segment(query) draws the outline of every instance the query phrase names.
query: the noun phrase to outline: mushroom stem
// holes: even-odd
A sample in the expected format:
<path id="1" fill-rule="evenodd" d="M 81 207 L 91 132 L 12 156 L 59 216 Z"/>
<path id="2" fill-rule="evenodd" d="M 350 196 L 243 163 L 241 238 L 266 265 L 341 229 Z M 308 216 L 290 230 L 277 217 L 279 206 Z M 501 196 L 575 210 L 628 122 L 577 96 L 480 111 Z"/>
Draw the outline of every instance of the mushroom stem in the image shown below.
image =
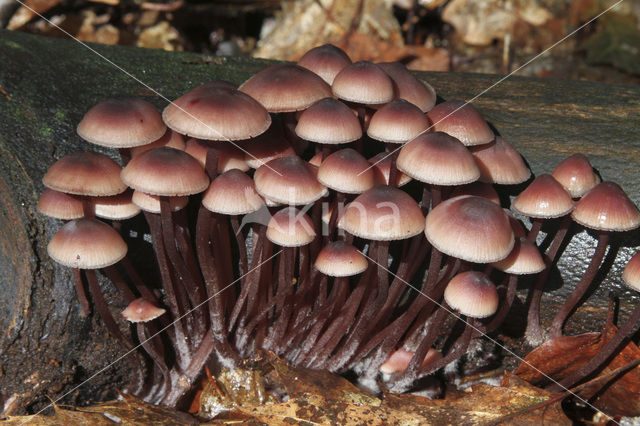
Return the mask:
<path id="1" fill-rule="evenodd" d="M 376 266 L 371 263 L 367 269 L 361 277 L 356 287 L 349 296 L 337 317 L 329 324 L 326 330 L 310 351 L 308 356 L 303 360 L 306 366 L 314 368 L 323 368 L 330 369 L 326 366 L 331 360 L 327 359 L 336 347 L 351 324 L 360 305 L 366 290 L 369 286 L 369 282 L 375 273 Z"/>
<path id="2" fill-rule="evenodd" d="M 543 291 L 552 266 L 556 262 L 556 258 L 568 231 L 571 223 L 571 218 L 568 214 L 563 219 L 543 259 L 545 260 L 546 266 L 544 270 L 540 272 L 533 287 L 531 288 L 529 296 L 529 308 L 527 318 L 527 325 L 525 333 L 526 339 L 529 344 L 536 346 L 543 342 L 545 333 L 540 322 L 540 305 Z"/>
<path id="3" fill-rule="evenodd" d="M 117 289 L 121 294 L 124 300 L 127 304 L 134 300 L 136 297 L 113 264 L 112 265 L 105 268 L 104 267 L 104 271 L 109 280 L 114 284 Z"/>
<path id="4" fill-rule="evenodd" d="M 170 372 L 166 364 L 164 354 L 161 352 L 156 350 L 151 342 L 153 337 L 150 337 L 146 334 L 145 325 L 142 321 L 136 324 L 137 333 L 139 341 L 143 348 L 149 355 L 155 364 L 160 370 L 162 374 L 165 385 L 164 394 L 170 393 L 171 388 L 171 383 Z"/>
<path id="5" fill-rule="evenodd" d="M 625 339 L 633 335 L 636 328 L 640 323 L 640 304 L 637 304 L 629 317 L 623 325 L 618 329 L 616 333 L 601 349 L 602 350 L 576 371 L 557 383 L 550 385 L 547 389 L 553 392 L 559 392 L 567 388 L 571 388 L 576 384 L 589 376 L 599 368 L 603 366 L 605 363 L 617 350 Z"/>
<path id="6" fill-rule="evenodd" d="M 74 282 L 77 296 L 80 304 L 82 317 L 87 317 L 91 312 L 89 300 L 87 298 L 81 273 L 80 269 L 76 268 L 71 268 L 74 279 Z"/>
<path id="7" fill-rule="evenodd" d="M 418 374 L 410 374 L 408 367 L 404 372 L 396 373 L 392 376 L 392 380 L 404 388 L 408 387 L 416 380 L 440 369 L 457 359 L 465 353 L 469 345 L 475 326 L 471 325 L 469 319 L 462 318 L 466 325 L 463 333 L 455 342 L 452 349 L 443 357 L 432 362 L 419 369 Z M 426 352 L 422 354 L 422 358 L 416 358 L 417 350 L 412 361 L 413 364 L 415 358 L 417 363 L 426 356 Z"/>
<path id="8" fill-rule="evenodd" d="M 246 243 L 245 239 L 239 224 L 238 216 L 235 215 L 230 216 L 230 221 L 232 228 L 232 232 L 234 233 L 238 247 L 239 259 L 239 275 L 242 277 L 246 275 L 248 270 L 248 259 Z"/>
<path id="9" fill-rule="evenodd" d="M 537 237 L 542 226 L 543 220 L 544 219 L 538 218 L 534 218 L 533 220 L 531 229 L 527 235 L 527 239 L 531 242 L 535 244 Z"/>
<path id="10" fill-rule="evenodd" d="M 89 284 L 89 288 L 93 297 L 96 308 L 106 327 L 110 334 L 122 343 L 127 350 L 133 350 L 133 343 L 123 335 L 110 311 L 106 301 L 103 296 L 98 282 L 95 270 L 86 270 L 85 273 Z"/>
<path id="11" fill-rule="evenodd" d="M 508 314 L 515 298 L 517 288 L 518 276 L 514 274 L 509 274 L 505 279 L 507 287 L 503 302 L 498 311 L 486 326 L 483 327 L 483 333 L 489 333 L 495 331 L 502 323 Z"/>
<path id="12" fill-rule="evenodd" d="M 225 325 L 224 308 L 222 302 L 223 299 L 220 293 L 224 290 L 221 286 L 217 270 L 213 261 L 212 251 L 210 246 L 209 237 L 211 231 L 215 226 L 215 222 L 214 215 L 201 204 L 198 215 L 196 237 L 197 235 L 197 251 L 207 291 L 209 310 L 210 330 L 209 334 L 213 337 L 215 346 L 220 356 L 225 360 L 239 361 L 237 355 L 228 343 L 227 336 L 227 329 Z"/>
<path id="13" fill-rule="evenodd" d="M 166 256 L 159 217 L 155 213 L 144 212 L 146 220 L 149 225 L 152 235 L 153 247 L 168 305 L 174 319 L 176 319 L 174 323 L 175 335 L 175 339 L 174 343 L 179 357 L 186 363 L 190 361 L 190 349 L 188 348 L 186 336 L 184 330 L 184 326 L 187 321 L 182 316 L 184 312 L 179 303 L 174 287 L 174 283 L 168 260 Z"/>
<path id="14" fill-rule="evenodd" d="M 562 336 L 562 329 L 565 322 L 568 317 L 577 305 L 589 287 L 599 268 L 604 257 L 609 240 L 610 235 L 610 231 L 600 231 L 598 241 L 597 247 L 588 267 L 581 279 L 573 291 L 559 310 L 553 320 L 549 336 L 553 338 Z"/>
<path id="15" fill-rule="evenodd" d="M 201 300 L 204 300 L 198 290 L 198 284 L 190 269 L 178 251 L 177 245 L 178 241 L 176 237 L 173 215 L 171 209 L 169 196 L 160 196 L 162 233 L 164 240 L 164 244 L 170 261 L 177 273 L 178 285 L 184 289 L 193 307 L 198 306 Z M 191 315 L 195 320 L 193 326 L 196 335 L 191 337 L 195 340 L 200 338 L 203 334 L 206 323 L 206 316 L 204 311 L 200 309 L 195 309 Z M 187 305 L 185 310 L 190 311 Z"/>

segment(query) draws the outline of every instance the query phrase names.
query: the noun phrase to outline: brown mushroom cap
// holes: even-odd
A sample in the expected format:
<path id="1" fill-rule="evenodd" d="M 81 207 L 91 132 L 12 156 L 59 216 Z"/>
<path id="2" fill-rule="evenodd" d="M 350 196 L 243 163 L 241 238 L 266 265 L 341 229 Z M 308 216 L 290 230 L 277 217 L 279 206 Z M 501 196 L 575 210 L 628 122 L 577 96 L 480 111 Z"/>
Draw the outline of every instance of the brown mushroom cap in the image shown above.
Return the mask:
<path id="1" fill-rule="evenodd" d="M 581 153 L 576 153 L 565 159 L 553 170 L 552 175 L 574 198 L 579 198 L 600 182 L 600 178 L 594 171 L 587 157 Z"/>
<path id="2" fill-rule="evenodd" d="M 499 196 L 497 192 L 494 187 L 490 184 L 484 182 L 477 181 L 461 186 L 456 186 L 453 192 L 451 193 L 450 198 L 462 195 L 472 195 L 482 197 L 487 199 L 493 202 L 498 205 L 501 205 Z"/>
<path id="3" fill-rule="evenodd" d="M 315 237 L 315 233 L 311 219 L 303 212 L 294 207 L 285 207 L 274 214 L 271 218 L 267 227 L 266 233 L 266 237 L 272 242 L 283 247 L 299 247 L 311 243 Z"/>
<path id="4" fill-rule="evenodd" d="M 207 152 L 210 147 L 216 150 L 218 157 L 217 173 L 222 173 L 228 170 L 234 169 L 238 169 L 242 171 L 247 171 L 250 169 L 245 160 L 246 153 L 235 145 L 223 142 L 209 142 L 193 138 L 187 141 L 184 151 L 195 158 L 201 165 L 204 169 L 206 165 Z"/>
<path id="5" fill-rule="evenodd" d="M 318 170 L 318 181 L 329 188 L 339 192 L 350 194 L 359 194 L 371 188 L 375 185 L 375 178 L 373 170 L 366 158 L 352 148 L 345 148 L 330 155 L 323 161 Z"/>
<path id="6" fill-rule="evenodd" d="M 521 193 L 515 198 L 512 204 L 513 210 L 525 216 L 544 219 L 560 217 L 570 213 L 574 206 L 571 196 L 551 175 L 545 174 L 539 176 Z"/>
<path id="7" fill-rule="evenodd" d="M 160 316 L 166 312 L 165 309 L 158 307 L 148 300 L 143 298 L 138 298 L 129 303 L 129 305 L 122 311 L 121 316 L 125 319 L 134 323 L 150 321 Z"/>
<path id="8" fill-rule="evenodd" d="M 315 103 L 301 113 L 294 131 L 298 137 L 313 142 L 325 144 L 339 144 L 348 143 L 362 138 L 362 131 L 359 120 L 349 107 L 340 101 L 333 98 L 325 98 Z"/>
<path id="9" fill-rule="evenodd" d="M 260 135 L 268 129 L 271 123 L 271 117 L 262 105 L 246 94 L 218 83 L 209 83 L 201 86 L 182 96 L 167 106 L 163 112 L 162 116 L 168 127 L 184 135 L 206 140 L 225 141 L 245 140 Z"/>
<path id="10" fill-rule="evenodd" d="M 402 63 L 398 62 L 385 62 L 376 64 L 383 69 L 392 79 L 397 97 L 408 101 L 420 108 L 422 112 L 426 112 L 432 109 L 437 101 L 436 93 L 433 87 L 424 81 L 419 80 L 412 75 Z"/>
<path id="11" fill-rule="evenodd" d="M 260 195 L 256 192 L 254 182 L 248 175 L 237 169 L 231 169 L 215 178 L 211 183 L 203 196 L 202 203 L 209 211 L 227 215 L 241 215 L 257 211 L 265 205 Z"/>
<path id="12" fill-rule="evenodd" d="M 68 220 L 80 218 L 84 216 L 82 201 L 79 196 L 57 191 L 47 188 L 42 192 L 37 205 L 38 212 L 46 216 L 63 220 Z"/>
<path id="13" fill-rule="evenodd" d="M 147 144 L 160 138 L 167 130 L 160 114 L 152 104 L 141 99 L 109 99 L 94 106 L 87 112 L 77 127 L 77 133 L 83 139 L 98 145 L 116 148 L 128 148 Z"/>
<path id="14" fill-rule="evenodd" d="M 100 197 L 96 197 L 91 200 L 94 206 L 95 215 L 100 218 L 112 220 L 123 220 L 131 218 L 140 213 L 140 208 L 132 202 L 132 190 L 128 190 L 122 193 L 112 196 Z"/>
<path id="15" fill-rule="evenodd" d="M 486 275 L 480 272 L 474 271 L 467 271 L 457 275 L 448 283 L 444 293 L 444 298 L 448 305 L 462 314 L 468 317 L 477 318 L 485 318 L 491 316 L 497 311 L 499 299 L 496 287 Z"/>
<path id="16" fill-rule="evenodd" d="M 415 138 L 422 133 L 426 131 L 429 126 L 429 120 L 425 115 L 418 107 L 403 99 L 394 99 L 377 110 L 372 116 L 367 129 L 367 133 L 371 138 L 388 143 L 404 143 Z"/>
<path id="17" fill-rule="evenodd" d="M 622 278 L 625 284 L 633 290 L 640 291 L 640 251 L 639 253 L 634 254 L 628 262 L 623 272 Z"/>
<path id="18" fill-rule="evenodd" d="M 131 148 L 130 153 L 132 158 L 142 153 L 155 148 L 166 146 L 177 149 L 181 150 L 185 150 L 185 142 L 184 137 L 180 134 L 170 129 L 167 129 L 164 135 L 158 139 L 148 144 L 143 145 Z"/>
<path id="19" fill-rule="evenodd" d="M 316 179 L 316 170 L 310 165 L 299 157 L 295 156 L 274 159 L 259 167 L 254 174 L 254 179 L 257 192 L 264 197 L 279 203 L 294 205 L 303 205 L 311 203 L 326 195 L 328 189 Z"/>
<path id="20" fill-rule="evenodd" d="M 161 212 L 160 196 L 151 194 L 147 194 L 141 191 L 135 190 L 132 196 L 132 202 L 142 210 L 151 213 L 160 214 Z M 172 196 L 169 200 L 171 211 L 177 211 L 183 209 L 188 204 L 189 198 L 188 196 Z"/>
<path id="21" fill-rule="evenodd" d="M 367 258 L 354 246 L 343 241 L 335 241 L 327 244 L 318 254 L 314 264 L 315 268 L 325 275 L 336 277 L 344 277 L 356 275 L 366 270 L 368 266 Z"/>
<path id="22" fill-rule="evenodd" d="M 471 151 L 477 163 L 481 173 L 480 180 L 484 182 L 491 183 L 509 185 L 519 184 L 528 180 L 531 175 L 531 173 L 521 156 L 513 147 L 500 136 L 496 136 L 495 141 L 487 144 L 472 147 Z"/>
<path id="23" fill-rule="evenodd" d="M 387 152 L 381 152 L 368 160 L 371 165 L 374 172 L 375 180 L 376 184 L 388 185 L 389 181 L 390 171 L 392 156 Z M 399 170 L 398 178 L 397 176 L 398 188 L 410 182 L 412 178 Z"/>
<path id="24" fill-rule="evenodd" d="M 367 61 L 359 61 L 344 68 L 335 78 L 331 87 L 334 95 L 341 99 L 362 104 L 373 105 L 382 104 L 391 101 L 394 97 L 394 90 L 392 80 L 379 66 Z"/>
<path id="25" fill-rule="evenodd" d="M 384 241 L 406 239 L 418 234 L 424 230 L 424 219 L 418 203 L 406 193 L 399 189 L 385 185 L 378 185 L 364 192 L 347 205 L 345 211 L 338 221 L 338 227 L 357 237 L 373 240 Z"/>
<path id="26" fill-rule="evenodd" d="M 492 266 L 506 273 L 519 275 L 530 274 L 535 274 L 541 272 L 545 267 L 544 261 L 537 246 L 525 237 L 516 238 L 514 246 L 510 254 L 505 259 L 492 263 Z"/>
<path id="27" fill-rule="evenodd" d="M 467 148 L 457 139 L 442 132 L 422 134 L 403 146 L 397 158 L 397 166 L 399 170 L 415 179 L 426 183 L 438 185 L 460 185 L 475 181 L 480 177 L 480 172 L 473 157 Z"/>
<path id="28" fill-rule="evenodd" d="M 66 155 L 54 163 L 49 169 L 43 178 L 43 184 L 47 187 L 62 192 L 79 195 L 94 196 L 105 196 L 118 194 L 126 190 L 126 185 L 122 182 L 120 175 L 122 168 L 114 161 L 105 155 L 93 152 L 78 152 Z"/>
<path id="29" fill-rule="evenodd" d="M 106 267 L 114 264 L 121 260 L 127 253 L 127 245 L 117 231 L 99 220 L 90 218 L 83 218 L 69 221 L 54 235 L 47 248 L 49 256 L 57 262 L 68 267 L 83 269 L 96 269 Z"/>
<path id="30" fill-rule="evenodd" d="M 188 195 L 199 193 L 205 190 L 209 184 L 209 179 L 198 161 L 184 151 L 166 147 L 161 147 L 146 152 L 132 159 L 122 171 L 121 176 L 123 181 L 132 188 L 153 195 L 173 196 Z"/>
<path id="31" fill-rule="evenodd" d="M 474 106 L 468 103 L 457 100 L 452 100 L 437 105 L 427 113 L 435 131 L 442 131 L 451 135 L 458 139 L 466 146 L 472 146 L 485 144 L 494 140 L 494 134 L 484 119 Z"/>
<path id="32" fill-rule="evenodd" d="M 244 160 L 249 167 L 255 169 L 274 159 L 296 155 L 295 151 L 287 140 L 280 126 L 271 126 L 266 132 L 253 140 L 243 145 L 245 152 Z"/>
<path id="33" fill-rule="evenodd" d="M 330 44 L 324 44 L 324 45 L 316 47 L 306 52 L 298 61 L 298 65 L 310 70 L 321 77 L 327 84 L 331 85 L 336 75 L 345 67 L 351 64 L 352 62 L 348 55 L 342 49 Z"/>
<path id="34" fill-rule="evenodd" d="M 446 200 L 439 204 L 427 214 L 426 221 L 425 234 L 430 243 L 440 251 L 451 256 L 476 263 L 486 263 L 498 261 L 508 256 L 514 246 L 514 236 L 507 215 L 502 208 L 487 199 L 473 196 L 460 196 Z"/>
<path id="35" fill-rule="evenodd" d="M 322 78 L 305 68 L 292 64 L 278 64 L 265 69 L 252 76 L 240 86 L 239 90 L 249 95 L 258 101 L 270 112 L 293 112 L 305 109 L 322 98 L 332 97 L 331 88 Z"/>
<path id="36" fill-rule="evenodd" d="M 593 229 L 609 231 L 626 231 L 638 228 L 640 225 L 640 215 L 637 208 L 622 189 L 616 184 L 612 182 L 602 182 L 586 193 L 576 204 L 574 209 L 571 214 L 574 221 L 586 227 Z"/>

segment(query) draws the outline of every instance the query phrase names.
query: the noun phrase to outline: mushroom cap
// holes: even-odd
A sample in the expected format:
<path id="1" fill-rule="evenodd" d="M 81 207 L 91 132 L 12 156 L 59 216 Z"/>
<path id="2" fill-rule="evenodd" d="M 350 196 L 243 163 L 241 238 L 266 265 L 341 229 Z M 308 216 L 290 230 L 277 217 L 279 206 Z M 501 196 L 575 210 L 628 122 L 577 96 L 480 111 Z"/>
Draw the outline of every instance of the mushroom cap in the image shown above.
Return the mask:
<path id="1" fill-rule="evenodd" d="M 262 105 L 250 96 L 240 91 L 216 82 L 202 85 L 182 96 L 167 106 L 164 110 L 162 116 L 168 127 L 184 135 L 200 139 L 220 141 L 244 140 L 260 135 L 268 129 L 271 123 L 271 117 Z"/>
<path id="2" fill-rule="evenodd" d="M 263 134 L 251 141 L 250 143 L 244 144 L 245 154 L 244 159 L 247 165 L 251 168 L 256 169 L 273 159 L 292 156 L 296 155 L 295 151 L 287 140 L 280 126 L 272 126 Z"/>
<path id="3" fill-rule="evenodd" d="M 592 229 L 608 231 L 626 231 L 638 228 L 640 225 L 640 215 L 637 208 L 622 189 L 616 183 L 610 182 L 602 182 L 587 192 L 576 204 L 574 209 L 571 214 L 574 221 L 584 226 Z"/>
<path id="4" fill-rule="evenodd" d="M 132 202 L 142 210 L 151 213 L 160 214 L 161 212 L 160 196 L 146 193 L 134 189 L 132 197 Z M 188 204 L 189 198 L 188 196 L 173 196 L 169 198 L 169 203 L 171 211 L 177 211 L 183 209 Z"/>
<path id="5" fill-rule="evenodd" d="M 148 300 L 143 298 L 137 298 L 129 303 L 127 307 L 120 313 L 122 317 L 127 320 L 134 323 L 150 321 L 160 316 L 166 312 L 165 309 L 159 307 Z"/>
<path id="6" fill-rule="evenodd" d="M 94 196 L 106 196 L 119 194 L 127 189 L 120 177 L 122 168 L 110 158 L 102 154 L 93 152 L 77 152 L 66 155 L 54 163 L 49 169 L 43 178 L 43 184 L 47 187 L 62 192 L 79 195 Z"/>
<path id="7" fill-rule="evenodd" d="M 325 275 L 336 277 L 346 277 L 356 275 L 365 271 L 368 266 L 368 262 L 365 256 L 354 246 L 343 241 L 333 241 L 324 246 L 318 254 L 314 264 L 315 268 Z"/>
<path id="8" fill-rule="evenodd" d="M 393 143 L 402 144 L 415 138 L 429 128 L 429 120 L 423 112 L 418 107 L 403 99 L 398 98 L 391 101 L 377 110 L 372 116 L 367 129 L 367 133 L 371 138 L 388 143 Z"/>
<path id="9" fill-rule="evenodd" d="M 623 272 L 622 278 L 625 284 L 633 290 L 640 291 L 640 252 L 635 253 L 628 262 Z"/>
<path id="10" fill-rule="evenodd" d="M 268 224 L 266 232 L 266 237 L 272 242 L 283 247 L 297 247 L 306 245 L 312 242 L 316 236 L 311 219 L 302 211 L 294 207 L 289 206 L 282 209 L 275 213 L 271 218 Z"/>
<path id="11" fill-rule="evenodd" d="M 338 227 L 355 236 L 370 240 L 385 241 L 406 239 L 416 235 L 424 230 L 424 217 L 416 201 L 403 191 L 386 185 L 378 185 L 364 192 L 347 205 L 345 210 L 338 222 Z"/>
<path id="12" fill-rule="evenodd" d="M 474 271 L 467 271 L 456 275 L 447 285 L 444 294 L 444 299 L 448 305 L 462 314 L 468 317 L 477 318 L 485 318 L 491 316 L 497 311 L 499 299 L 497 291 L 495 286 L 488 276 L 480 272 Z"/>
<path id="13" fill-rule="evenodd" d="M 128 148 L 147 144 L 160 138 L 167 131 L 160 114 L 152 104 L 141 99 L 130 98 L 132 99 L 109 99 L 99 103 L 90 109 L 84 116 L 77 128 L 78 135 L 83 139 L 93 144 L 115 148 Z"/>
<path id="14" fill-rule="evenodd" d="M 228 170 L 234 169 L 238 169 L 242 171 L 247 171 L 250 169 L 245 160 L 245 153 L 234 144 L 223 142 L 214 142 L 210 143 L 199 139 L 192 138 L 187 141 L 184 151 L 196 159 L 204 169 L 206 162 L 207 152 L 210 147 L 214 149 L 218 155 L 217 173 L 222 173 Z"/>
<path id="15" fill-rule="evenodd" d="M 426 218 L 425 234 L 429 242 L 442 253 L 475 263 L 488 263 L 498 261 L 508 256 L 514 246 L 514 236 L 507 215 L 502 208 L 490 201 L 480 197 L 464 195 L 449 199 L 439 204 L 429 212 Z"/>
<path id="16" fill-rule="evenodd" d="M 113 196 L 97 197 L 91 199 L 92 203 L 94 206 L 95 215 L 100 218 L 112 220 L 123 220 L 131 218 L 139 214 L 141 209 L 132 202 L 132 190 L 128 190 L 122 193 Z"/>
<path id="17" fill-rule="evenodd" d="M 387 185 L 389 184 L 389 179 L 392 156 L 387 152 L 381 152 L 368 160 L 374 173 L 376 184 Z M 397 176 L 398 188 L 410 182 L 413 179 L 398 169 L 398 178 Z"/>
<path id="18" fill-rule="evenodd" d="M 472 147 L 471 151 L 480 170 L 481 175 L 479 180 L 484 182 L 497 184 L 512 185 L 522 183 L 530 179 L 531 173 L 521 156 L 513 147 L 500 136 L 496 136 L 494 141 L 487 144 Z"/>
<path id="19" fill-rule="evenodd" d="M 379 366 L 379 371 L 384 374 L 391 374 L 405 371 L 414 355 L 414 351 L 409 351 L 403 348 L 399 348 L 392 352 L 384 363 Z M 421 364 L 421 368 L 442 358 L 442 354 L 438 351 L 430 347 Z"/>
<path id="20" fill-rule="evenodd" d="M 472 146 L 486 144 L 494 140 L 495 135 L 479 112 L 475 108 L 473 105 L 459 100 L 452 100 L 437 105 L 427 113 L 435 131 L 442 131 L 457 138 L 466 146 Z"/>
<path id="21" fill-rule="evenodd" d="M 544 219 L 560 217 L 570 213 L 574 206 L 571 196 L 551 175 L 545 174 L 539 176 L 521 193 L 516 197 L 512 203 L 513 210 L 525 216 Z"/>
<path id="22" fill-rule="evenodd" d="M 339 192 L 350 194 L 359 194 L 371 188 L 375 185 L 375 178 L 373 170 L 366 158 L 352 148 L 346 148 L 333 153 L 326 158 L 319 167 L 317 177 L 318 181 L 329 188 Z"/>
<path id="23" fill-rule="evenodd" d="M 386 103 L 390 101 L 394 98 L 394 92 L 393 83 L 390 77 L 378 66 L 368 61 L 360 61 L 349 65 L 343 69 L 335 78 L 331 87 L 334 95 L 339 98 L 347 101 L 370 105 L 372 104 L 376 105 Z"/>
<path id="24" fill-rule="evenodd" d="M 345 67 L 351 64 L 352 62 L 348 55 L 342 49 L 330 44 L 325 44 L 311 49 L 304 54 L 298 62 L 298 65 L 310 70 L 322 78 L 327 84 L 331 85 L 336 75 Z"/>
<path id="25" fill-rule="evenodd" d="M 155 148 L 166 146 L 180 150 L 184 150 L 186 146 L 184 138 L 181 134 L 176 132 L 171 129 L 167 129 L 163 136 L 156 140 L 150 143 L 143 145 L 130 148 L 130 154 L 132 158 L 142 153 Z"/>
<path id="26" fill-rule="evenodd" d="M 305 68 L 294 64 L 279 64 L 264 69 L 251 77 L 240 86 L 239 90 L 249 95 L 258 101 L 270 112 L 293 112 L 306 109 L 318 100 L 328 97 L 332 97 L 331 88 L 322 78 Z"/>
<path id="27" fill-rule="evenodd" d="M 237 169 L 231 169 L 218 176 L 213 180 L 204 194 L 202 200 L 202 204 L 210 211 L 227 215 L 240 215 L 250 213 L 258 210 L 264 206 L 263 200 L 256 191 L 254 182 L 248 175 Z"/>
<path id="28" fill-rule="evenodd" d="M 176 196 L 196 194 L 205 190 L 209 184 L 209 179 L 197 160 L 185 152 L 167 147 L 161 147 L 146 152 L 132 159 L 122 171 L 121 175 L 122 179 L 129 187 L 149 194 L 165 196 Z"/>
<path id="29" fill-rule="evenodd" d="M 64 220 L 68 220 L 80 218 L 84 216 L 82 200 L 79 196 L 62 192 L 56 191 L 47 187 L 42 193 L 39 199 L 37 207 L 39 213 L 49 217 Z"/>
<path id="30" fill-rule="evenodd" d="M 552 175 L 571 195 L 574 198 L 579 198 L 599 183 L 600 183 L 600 178 L 594 171 L 588 159 L 584 154 L 576 153 L 565 159 L 553 170 Z"/>
<path id="31" fill-rule="evenodd" d="M 537 246 L 525 237 L 516 238 L 514 246 L 511 252 L 505 259 L 492 263 L 492 266 L 504 272 L 517 275 L 534 274 L 541 272 L 545 267 L 544 261 Z"/>
<path id="32" fill-rule="evenodd" d="M 278 203 L 293 205 L 305 205 L 313 202 L 326 195 L 328 189 L 317 180 L 315 168 L 297 156 L 290 156 L 274 159 L 261 166 L 255 171 L 254 178 L 256 190 L 262 196 Z"/>
<path id="33" fill-rule="evenodd" d="M 399 62 L 384 62 L 376 64 L 380 67 L 389 75 L 393 82 L 395 91 L 397 97 L 408 101 L 420 108 L 422 112 L 426 112 L 432 109 L 437 101 L 436 92 L 432 86 L 426 82 L 419 80 L 411 74 L 405 66 Z"/>
<path id="34" fill-rule="evenodd" d="M 501 205 L 499 196 L 493 185 L 483 182 L 479 181 L 475 181 L 461 186 L 456 186 L 450 197 L 451 198 L 461 195 L 472 195 L 482 197 L 487 199 L 493 202 L 498 205 Z"/>
<path id="35" fill-rule="evenodd" d="M 467 148 L 455 138 L 443 132 L 423 133 L 402 147 L 396 161 L 399 170 L 415 179 L 426 183 L 438 185 L 457 185 L 466 184 L 477 180 L 480 175 L 480 172 L 473 157 Z"/>
<path id="36" fill-rule="evenodd" d="M 350 108 L 340 101 L 333 98 L 325 98 L 315 103 L 301 113 L 294 131 L 298 137 L 310 141 L 323 144 L 339 144 L 348 143 L 362 138 L 362 131 L 359 120 Z"/>
<path id="37" fill-rule="evenodd" d="M 90 218 L 81 218 L 68 222 L 60 228 L 51 240 L 47 248 L 49 256 L 57 262 L 68 267 L 83 269 L 97 269 L 113 265 L 122 259 L 127 254 L 127 246 L 118 232 L 108 225 L 96 219 Z"/>

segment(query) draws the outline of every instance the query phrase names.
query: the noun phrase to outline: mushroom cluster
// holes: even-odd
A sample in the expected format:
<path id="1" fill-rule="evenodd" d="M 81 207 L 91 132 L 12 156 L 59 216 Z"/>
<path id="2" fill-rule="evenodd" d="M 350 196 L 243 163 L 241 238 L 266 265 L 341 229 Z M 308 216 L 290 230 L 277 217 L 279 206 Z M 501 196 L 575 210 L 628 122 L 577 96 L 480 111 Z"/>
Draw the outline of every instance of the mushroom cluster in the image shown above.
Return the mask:
<path id="1" fill-rule="evenodd" d="M 39 201 L 39 212 L 66 222 L 47 246 L 52 259 L 72 269 L 82 314 L 91 314 L 86 284 L 97 311 L 111 334 L 129 349 L 138 345 L 148 363 L 147 382 L 140 397 L 175 406 L 206 366 L 232 368 L 261 348 L 271 351 L 298 366 L 341 372 L 356 368 L 368 378 L 383 372 L 392 389 L 407 390 L 418 380 L 464 355 L 472 339 L 497 330 L 513 305 L 519 275 L 539 274 L 531 293 L 527 337 L 536 344 L 546 337 L 539 321 L 540 298 L 551 265 L 557 260 L 572 222 L 600 231 L 598 247 L 586 274 L 555 318 L 551 332 L 556 337 L 600 266 L 609 234 L 640 226 L 638 210 L 615 183 L 600 182 L 585 156 L 575 155 L 562 162 L 552 175 L 539 176 L 507 206 L 495 190 L 531 181 L 531 173 L 513 146 L 494 133 L 474 106 L 456 99 L 436 104 L 435 90 L 398 63 L 352 62 L 342 50 L 328 44 L 309 51 L 297 64 L 275 64 L 238 86 L 222 81 L 207 82 L 174 101 L 161 113 L 141 99 L 106 100 L 91 108 L 77 127 L 78 134 L 90 143 L 118 149 L 123 166 L 96 152 L 71 153 L 53 164 L 42 180 L 46 188 Z M 151 235 L 160 285 L 141 278 L 129 257 L 119 222 L 143 212 Z M 94 272 L 101 269 L 117 288 L 126 307 L 122 316 L 136 325 L 130 330 L 121 330 L 101 292 Z M 453 311 L 464 325 L 443 354 L 438 343 L 448 332 L 444 322 Z M 562 218 L 546 252 L 540 249 L 538 233 L 545 219 Z M 532 220 L 528 233 L 508 208 Z"/>

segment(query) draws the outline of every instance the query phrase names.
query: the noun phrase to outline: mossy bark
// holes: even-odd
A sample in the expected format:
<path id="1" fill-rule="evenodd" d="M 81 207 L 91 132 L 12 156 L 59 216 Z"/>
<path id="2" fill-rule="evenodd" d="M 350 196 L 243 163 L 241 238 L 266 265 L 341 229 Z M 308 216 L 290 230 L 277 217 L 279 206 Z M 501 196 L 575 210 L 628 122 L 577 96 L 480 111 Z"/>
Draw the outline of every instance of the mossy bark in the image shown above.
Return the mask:
<path id="1" fill-rule="evenodd" d="M 123 353 L 105 331 L 101 322 L 93 316 L 81 319 L 69 271 L 51 262 L 46 253 L 46 244 L 60 225 L 37 214 L 37 199 L 43 188 L 41 180 L 48 167 L 57 159 L 70 152 L 97 148 L 81 141 L 74 130 L 83 114 L 96 103 L 107 98 L 137 96 L 149 100 L 159 108 L 201 83 L 214 79 L 225 79 L 238 84 L 271 62 L 259 60 L 225 58 L 124 47 L 85 45 L 72 41 L 39 37 L 0 30 L 0 365 L 0 404 L 16 395 L 15 406 L 37 408 L 66 392 L 72 391 L 66 402 L 76 403 L 103 396 L 99 392 L 125 387 L 137 377 L 132 372 L 136 361 L 126 357 L 76 391 L 73 386 L 116 359 Z M 550 172 L 559 161 L 573 152 L 586 152 L 604 179 L 618 181 L 636 203 L 640 200 L 640 187 L 637 183 L 640 163 L 640 87 L 513 76 L 484 93 L 474 103 L 496 129 L 524 155 L 535 174 Z M 469 100 L 499 80 L 500 76 L 445 73 L 422 73 L 421 77 L 430 82 L 442 98 Z M 570 245 L 559 266 L 565 285 L 561 288 L 557 273 L 554 290 L 545 299 L 546 306 L 555 306 L 568 292 L 586 267 L 588 247 L 594 247 L 593 237 L 585 235 Z M 610 255 L 611 271 L 605 284 L 623 296 L 623 312 L 628 310 L 633 296 L 620 287 L 620 272 L 631 251 L 640 244 L 637 232 L 613 239 L 621 247 L 616 256 Z M 598 329 L 592 322 L 604 320 L 603 310 L 606 306 L 606 292 L 600 289 L 591 303 L 599 309 L 584 310 L 570 325 L 572 332 Z M 123 304 L 108 283 L 103 284 L 115 311 Z"/>

